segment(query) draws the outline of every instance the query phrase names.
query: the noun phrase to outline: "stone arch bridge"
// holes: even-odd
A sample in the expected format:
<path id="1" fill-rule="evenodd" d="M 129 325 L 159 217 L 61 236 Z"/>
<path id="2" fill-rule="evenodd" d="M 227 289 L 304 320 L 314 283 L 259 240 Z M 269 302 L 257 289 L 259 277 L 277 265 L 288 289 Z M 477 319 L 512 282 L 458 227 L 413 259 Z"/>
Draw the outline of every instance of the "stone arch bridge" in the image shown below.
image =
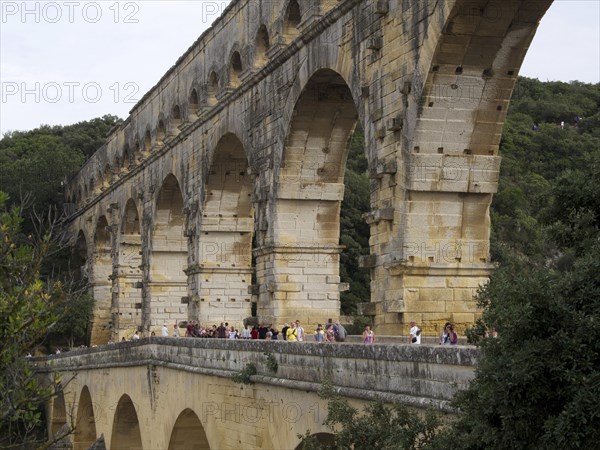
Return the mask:
<path id="1" fill-rule="evenodd" d="M 279 326 L 294 318 L 308 326 L 339 316 L 341 283 L 339 273 L 339 212 L 344 193 L 344 173 L 349 139 L 358 125 L 363 129 L 370 181 L 370 254 L 360 261 L 371 273 L 370 297 L 362 312 L 373 317 L 379 333 L 398 333 L 412 319 L 431 325 L 448 320 L 458 323 L 471 323 L 478 314 L 472 295 L 487 278 L 492 267 L 489 257 L 490 203 L 498 183 L 500 137 L 515 80 L 537 26 L 552 0 L 234 0 L 213 24 L 139 102 L 67 186 L 66 197 L 75 209 L 67 221 L 96 301 L 91 343 L 105 343 L 112 332 L 118 340 L 140 326 L 146 333 L 159 330 L 163 323 L 195 318 L 205 325 L 224 321 L 238 325 L 255 310 L 259 320 Z"/>
<path id="2" fill-rule="evenodd" d="M 431 408 L 449 412 L 449 402 L 457 389 L 464 388 L 473 376 L 479 353 L 477 349 L 463 346 L 391 345 L 292 343 L 273 341 L 150 337 L 137 342 L 128 342 L 75 351 L 33 361 L 39 374 L 61 372 L 62 388 L 47 409 L 49 435 L 54 436 L 67 425 L 75 430 L 70 439 L 74 450 L 86 449 L 102 436 L 106 448 L 113 450 L 261 449 L 301 449 L 299 436 L 309 431 L 322 440 L 332 435 L 323 423 L 327 415 L 327 402 L 317 394 L 327 379 L 334 391 L 360 410 L 376 397 L 386 402 L 401 402 L 413 408 Z M 232 376 L 241 372 L 251 362 L 258 372 L 250 377 L 253 384 L 243 384 L 232 381 Z"/>

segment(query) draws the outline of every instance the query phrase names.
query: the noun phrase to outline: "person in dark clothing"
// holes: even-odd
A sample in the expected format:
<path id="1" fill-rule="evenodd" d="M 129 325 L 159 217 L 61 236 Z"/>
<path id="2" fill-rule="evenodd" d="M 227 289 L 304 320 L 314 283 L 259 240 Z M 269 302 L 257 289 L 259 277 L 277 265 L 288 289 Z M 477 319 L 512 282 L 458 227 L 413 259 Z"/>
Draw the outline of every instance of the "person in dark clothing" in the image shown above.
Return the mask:
<path id="1" fill-rule="evenodd" d="M 285 323 L 283 329 L 282 327 L 281 333 L 283 340 L 287 340 L 286 334 L 289 327 L 289 324 L 287 323 Z"/>
<path id="2" fill-rule="evenodd" d="M 268 328 L 263 325 L 265 324 L 261 323 L 258 329 L 259 339 L 265 339 L 268 331 Z"/>

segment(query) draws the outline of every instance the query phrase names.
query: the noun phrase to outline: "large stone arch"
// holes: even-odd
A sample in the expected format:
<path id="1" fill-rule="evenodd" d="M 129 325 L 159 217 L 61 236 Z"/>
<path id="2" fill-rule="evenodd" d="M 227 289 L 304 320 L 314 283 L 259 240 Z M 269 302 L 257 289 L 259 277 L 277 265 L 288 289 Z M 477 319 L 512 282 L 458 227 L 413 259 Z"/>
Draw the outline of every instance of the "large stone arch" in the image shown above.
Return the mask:
<path id="1" fill-rule="evenodd" d="M 274 218 L 270 227 L 272 245 L 265 245 L 257 250 L 257 269 L 261 283 L 258 307 L 258 315 L 267 322 L 283 323 L 288 319 L 297 318 L 307 325 L 315 325 L 331 317 L 338 317 L 340 309 L 340 284 L 339 269 L 340 208 L 344 193 L 344 174 L 349 142 L 358 121 L 358 113 L 351 91 L 344 79 L 335 71 L 323 68 L 312 75 L 298 98 L 286 138 L 280 168 L 276 179 L 272 212 Z"/>
<path id="2" fill-rule="evenodd" d="M 102 215 L 97 220 L 94 234 L 93 251 L 91 269 L 88 274 L 89 281 L 94 300 L 94 310 L 91 322 L 91 334 L 90 341 L 91 345 L 97 345 L 106 343 L 110 338 L 112 325 L 110 312 L 112 295 L 111 290 L 112 284 L 111 280 L 112 272 L 112 228 L 110 227 L 106 216 Z"/>
<path id="3" fill-rule="evenodd" d="M 142 284 L 143 280 L 142 261 L 142 231 L 139 211 L 135 201 L 130 198 L 125 205 L 120 222 L 118 245 L 118 264 L 116 276 L 114 280 L 113 289 L 112 317 L 115 334 L 115 341 L 120 341 L 122 337 L 129 338 L 142 323 L 141 311 L 142 305 Z"/>
<path id="4" fill-rule="evenodd" d="M 152 314 L 144 325 L 154 331 L 159 331 L 163 323 L 173 323 L 187 316 L 187 308 L 182 305 L 182 299 L 187 296 L 187 278 L 184 271 L 187 266 L 187 240 L 184 234 L 185 230 L 184 199 L 180 183 L 173 174 L 169 174 L 163 181 L 157 196 L 152 230 L 149 283 L 148 283 Z"/>
<path id="5" fill-rule="evenodd" d="M 394 332 L 400 323 L 407 329 L 410 320 L 428 324 L 432 331 L 448 320 L 463 328 L 474 322 L 479 312 L 473 299 L 478 287 L 486 282 L 493 267 L 489 260 L 490 204 L 497 187 L 500 161 L 498 147 L 508 104 L 520 66 L 538 23 L 552 1 L 488 2 L 479 6 L 468 1 L 445 3 L 417 26 L 427 26 L 427 31 L 418 35 L 419 57 L 412 76 L 407 76 L 400 88 L 406 108 L 398 111 L 395 124 L 401 131 L 401 152 L 395 157 L 398 170 L 388 221 L 382 209 L 370 218 L 378 230 L 374 253 L 372 284 L 375 288 L 370 304 L 362 311 L 373 316 L 380 333 Z M 502 11 L 498 15 L 489 10 Z"/>
<path id="6" fill-rule="evenodd" d="M 110 444 L 110 448 L 116 450 L 142 450 L 142 445 L 141 430 L 135 406 L 128 395 L 124 394 L 119 400 L 114 415 Z"/>
<path id="7" fill-rule="evenodd" d="M 371 121 L 367 120 L 367 116 L 365 99 L 361 95 L 361 87 L 360 89 L 361 78 L 357 70 L 356 64 L 341 60 L 335 48 L 333 51 L 323 52 L 320 59 L 314 59 L 308 58 L 304 60 L 302 65 L 298 67 L 297 74 L 291 86 L 288 94 L 282 107 L 282 111 L 278 121 L 279 129 L 278 131 L 284 140 L 289 133 L 299 99 L 305 91 L 306 87 L 316 73 L 320 71 L 330 70 L 336 73 L 344 82 L 348 87 L 353 100 L 354 107 L 358 113 L 359 121 L 365 133 L 365 136 L 373 136 Z M 276 167 L 275 173 L 277 176 L 277 163 L 281 161 L 282 153 L 274 155 Z M 283 153 L 283 146 L 277 149 Z M 366 142 L 372 147 L 372 143 Z M 364 149 L 368 152 L 369 148 Z"/>
<path id="8" fill-rule="evenodd" d="M 211 450 L 204 427 L 195 412 L 190 409 L 186 409 L 181 412 L 176 421 L 171 432 L 168 450 L 186 450 L 191 449 L 202 450 L 206 449 Z"/>
<path id="9" fill-rule="evenodd" d="M 194 284 L 199 287 L 198 294 L 198 318 L 202 323 L 211 324 L 222 321 L 241 326 L 243 319 L 251 315 L 251 297 L 248 291 L 253 279 L 252 254 L 252 239 L 254 227 L 254 217 L 251 197 L 253 189 L 252 179 L 248 170 L 248 162 L 245 149 L 239 138 L 234 133 L 226 133 L 217 143 L 212 154 L 212 163 L 206 179 L 200 206 L 200 227 L 198 235 L 198 265 L 187 272 L 196 279 Z"/>
<path id="10" fill-rule="evenodd" d="M 79 397 L 77 408 L 76 424 L 74 436 L 74 450 L 87 450 L 97 438 L 96 429 L 96 420 L 94 412 L 94 407 L 88 387 L 84 386 Z"/>

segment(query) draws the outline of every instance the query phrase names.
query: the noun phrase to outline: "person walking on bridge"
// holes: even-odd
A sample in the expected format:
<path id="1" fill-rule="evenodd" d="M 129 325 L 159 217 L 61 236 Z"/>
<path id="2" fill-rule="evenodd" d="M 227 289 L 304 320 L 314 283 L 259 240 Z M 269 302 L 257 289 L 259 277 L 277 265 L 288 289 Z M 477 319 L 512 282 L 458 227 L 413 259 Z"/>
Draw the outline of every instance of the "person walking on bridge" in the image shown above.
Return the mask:
<path id="1" fill-rule="evenodd" d="M 421 344 L 421 331 L 417 325 L 415 320 L 410 322 L 409 342 L 413 344 Z"/>
<path id="2" fill-rule="evenodd" d="M 293 322 L 291 322 L 291 326 L 288 329 L 286 333 L 286 340 L 292 342 L 297 342 L 298 340 L 298 334 L 296 324 Z"/>
<path id="3" fill-rule="evenodd" d="M 366 325 L 363 334 L 363 342 L 366 344 L 373 344 L 375 341 L 375 336 L 374 332 L 369 325 Z"/>
<path id="4" fill-rule="evenodd" d="M 300 325 L 300 321 L 296 319 L 295 326 L 296 324 L 297 340 L 301 342 L 304 340 L 304 336 L 305 332 L 303 327 Z"/>

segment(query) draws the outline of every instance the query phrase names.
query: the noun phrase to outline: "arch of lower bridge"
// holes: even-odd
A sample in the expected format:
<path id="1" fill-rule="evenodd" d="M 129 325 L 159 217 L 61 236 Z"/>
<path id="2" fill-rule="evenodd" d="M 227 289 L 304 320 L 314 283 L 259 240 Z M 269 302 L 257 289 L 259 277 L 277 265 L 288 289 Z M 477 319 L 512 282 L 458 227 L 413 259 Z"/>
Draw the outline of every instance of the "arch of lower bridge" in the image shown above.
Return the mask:
<path id="1" fill-rule="evenodd" d="M 79 396 L 77 404 L 76 412 L 75 431 L 73 439 L 73 446 L 74 450 L 87 450 L 97 438 L 96 427 L 96 418 L 94 412 L 94 407 L 88 387 L 84 386 Z"/>
<path id="2" fill-rule="evenodd" d="M 138 450 L 158 448 L 173 450 L 193 448 L 203 449 L 228 448 L 271 448 L 292 449 L 300 445 L 298 435 L 302 435 L 309 429 L 318 434 L 327 434 L 323 423 L 327 406 L 316 393 L 292 392 L 283 387 L 265 386 L 245 387 L 218 376 L 206 376 L 165 368 L 140 366 L 96 371 L 78 371 L 77 375 L 65 388 L 65 394 L 54 400 L 52 430 L 55 434 L 64 425 L 77 425 L 72 438 L 74 449 L 88 448 L 93 441 L 103 436 L 109 450 Z"/>
<path id="3" fill-rule="evenodd" d="M 457 390 L 465 388 L 472 379 L 476 362 L 481 359 L 478 349 L 465 346 L 421 346 L 348 343 L 341 345 L 217 339 L 165 338 L 146 338 L 138 342 L 76 350 L 36 361 L 36 369 L 52 378 L 51 372 L 62 373 L 64 400 L 55 399 L 54 413 L 49 415 L 63 420 L 57 426 L 85 421 L 96 428 L 81 428 L 75 442 L 89 441 L 92 437 L 104 436 L 108 448 L 128 448 L 165 449 L 193 439 L 210 448 L 296 448 L 307 430 L 314 434 L 330 432 L 323 424 L 327 413 L 328 402 L 318 396 L 325 380 L 355 407 L 362 409 L 371 399 L 380 398 L 387 402 L 400 401 L 408 407 L 446 409 Z M 251 362 L 258 368 L 250 386 L 236 383 L 231 378 Z M 265 364 L 265 356 L 269 352 L 278 364 L 276 373 Z"/>

